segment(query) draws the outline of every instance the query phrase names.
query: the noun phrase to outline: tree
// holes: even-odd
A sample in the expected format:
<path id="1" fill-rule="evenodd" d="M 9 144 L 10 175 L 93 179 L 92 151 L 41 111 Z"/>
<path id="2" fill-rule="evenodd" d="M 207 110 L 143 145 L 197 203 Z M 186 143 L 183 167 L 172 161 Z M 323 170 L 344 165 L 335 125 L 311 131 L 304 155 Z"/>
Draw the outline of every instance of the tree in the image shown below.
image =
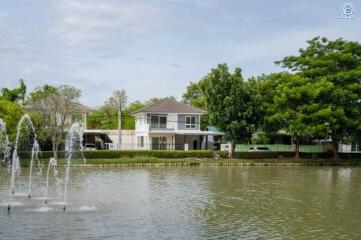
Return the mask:
<path id="1" fill-rule="evenodd" d="M 126 105 L 128 96 L 127 98 L 126 91 L 123 89 L 118 90 L 114 91 L 112 97 L 111 97 L 105 101 L 103 106 L 101 107 L 106 111 L 118 111 L 119 106 L 121 106 L 122 110 Z"/>
<path id="2" fill-rule="evenodd" d="M 26 94 L 26 90 L 27 88 L 23 80 L 21 78 L 20 80 L 20 85 L 19 87 L 14 89 L 2 88 L 1 91 L 0 100 L 3 100 L 17 103 L 22 102 L 23 102 Z"/>
<path id="3" fill-rule="evenodd" d="M 308 92 L 304 101 L 308 101 L 309 106 L 302 112 L 307 112 L 307 117 L 312 118 L 313 114 L 319 114 L 327 117 L 327 120 L 319 122 L 317 126 L 326 125 L 334 144 L 334 157 L 337 157 L 337 148 L 339 141 L 349 137 L 356 138 L 360 138 L 361 120 L 361 44 L 358 42 L 348 41 L 341 39 L 330 41 L 325 38 L 316 37 L 311 40 L 307 41 L 308 45 L 306 49 L 300 49 L 298 56 L 289 56 L 280 61 L 276 62 L 285 68 L 289 69 L 296 74 L 294 81 L 302 81 L 307 84 Z M 327 94 L 320 94 L 318 88 L 327 89 Z M 300 92 L 294 91 L 294 96 L 299 96 Z M 308 111 L 312 108 L 311 115 Z"/>
<path id="4" fill-rule="evenodd" d="M 190 82 L 186 89 L 186 92 L 183 94 L 182 99 L 183 102 L 199 108 L 204 109 L 206 108 L 205 96 L 202 90 L 202 84 L 204 85 L 206 80 L 208 80 L 205 78 L 196 83 Z"/>
<path id="5" fill-rule="evenodd" d="M 284 130 L 293 136 L 296 142 L 296 153 L 295 158 L 299 158 L 299 152 L 300 138 L 305 137 L 313 139 L 325 139 L 330 131 L 330 125 L 335 119 L 339 117 L 340 111 L 333 111 L 330 105 L 323 105 L 317 102 L 320 99 L 329 99 L 328 93 L 333 91 L 334 86 L 330 83 L 324 80 L 317 81 L 294 74 L 284 72 L 270 75 L 265 82 L 261 82 L 266 86 L 274 86 L 270 91 L 273 95 L 273 98 L 265 96 L 264 106 L 267 110 L 265 120 L 266 131 Z M 276 81 L 276 86 L 273 85 Z"/>
<path id="6" fill-rule="evenodd" d="M 34 92 L 30 93 L 26 108 L 34 114 L 38 114 L 42 117 L 35 119 L 41 119 L 41 126 L 40 130 L 44 136 L 51 139 L 54 159 L 58 157 L 58 150 L 64 136 L 66 129 L 70 127 L 72 114 L 78 113 L 79 108 L 78 101 L 81 94 L 80 90 L 68 85 L 63 85 L 59 87 L 54 87 L 46 85 L 41 88 L 37 88 Z"/>
<path id="7" fill-rule="evenodd" d="M 254 97 L 253 90 L 248 83 L 244 81 L 241 73 L 241 69 L 236 68 L 233 74 L 229 72 L 228 68 L 226 64 L 219 64 L 217 68 L 212 69 L 210 73 L 204 78 L 206 83 L 202 86 L 202 90 L 205 95 L 205 100 L 211 123 L 220 128 L 221 131 L 225 132 L 226 136 L 232 143 L 232 152 L 234 151 L 235 145 L 238 142 L 250 140 L 252 132 L 255 131 L 259 123 L 258 110 L 259 104 Z"/>
<path id="8" fill-rule="evenodd" d="M 19 121 L 23 113 L 22 108 L 17 104 L 13 102 L 2 100 L 0 100 L 0 118 L 3 119 L 6 124 L 7 128 L 7 133 L 9 137 L 10 141 L 11 140 L 15 139 L 15 137 L 17 129 L 17 124 Z"/>
<path id="9" fill-rule="evenodd" d="M 205 99 L 205 95 L 202 90 L 202 87 L 205 83 L 206 79 L 205 78 L 200 80 L 200 81 L 196 83 L 190 82 L 188 86 L 187 87 L 186 92 L 183 94 L 182 99 L 183 102 L 198 108 L 205 110 L 207 110 L 206 105 Z M 209 124 L 209 118 L 208 114 L 206 114 L 201 116 L 201 129 L 206 129 Z"/>

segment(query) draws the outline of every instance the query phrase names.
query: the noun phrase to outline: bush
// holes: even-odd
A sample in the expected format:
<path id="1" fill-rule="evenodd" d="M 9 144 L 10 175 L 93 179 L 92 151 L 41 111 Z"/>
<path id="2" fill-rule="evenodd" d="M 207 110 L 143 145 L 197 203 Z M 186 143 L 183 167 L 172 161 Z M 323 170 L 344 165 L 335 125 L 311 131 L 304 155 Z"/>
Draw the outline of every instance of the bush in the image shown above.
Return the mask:
<path id="1" fill-rule="evenodd" d="M 138 157 L 146 157 L 167 158 L 213 158 L 213 152 L 209 150 L 194 150 L 190 151 L 172 150 L 113 150 L 97 150 L 95 151 L 83 151 L 84 157 L 87 159 L 103 159 L 120 158 L 129 157 L 127 158 Z M 43 151 L 40 157 L 43 158 L 49 158 L 53 156 L 52 152 L 48 151 Z M 58 152 L 59 158 L 64 158 L 64 152 Z"/>
<path id="2" fill-rule="evenodd" d="M 228 158 L 229 154 L 228 151 L 217 151 L 216 153 L 219 157 L 224 158 Z"/>
<path id="3" fill-rule="evenodd" d="M 235 152 L 233 156 L 233 158 L 240 159 L 262 159 L 277 158 L 282 157 L 289 158 L 294 157 L 295 153 L 293 152 Z M 220 157 L 224 158 L 228 158 L 228 152 L 226 151 L 218 151 L 217 153 Z"/>
<path id="4" fill-rule="evenodd" d="M 234 158 L 249 159 L 261 159 L 274 158 L 278 158 L 279 154 L 280 156 L 279 152 L 235 152 L 233 156 Z"/>
<path id="5" fill-rule="evenodd" d="M 300 157 L 303 158 L 312 159 L 317 158 L 315 159 L 320 158 L 331 158 L 333 157 L 333 153 L 331 152 L 319 152 L 315 153 L 309 152 L 300 152 Z"/>

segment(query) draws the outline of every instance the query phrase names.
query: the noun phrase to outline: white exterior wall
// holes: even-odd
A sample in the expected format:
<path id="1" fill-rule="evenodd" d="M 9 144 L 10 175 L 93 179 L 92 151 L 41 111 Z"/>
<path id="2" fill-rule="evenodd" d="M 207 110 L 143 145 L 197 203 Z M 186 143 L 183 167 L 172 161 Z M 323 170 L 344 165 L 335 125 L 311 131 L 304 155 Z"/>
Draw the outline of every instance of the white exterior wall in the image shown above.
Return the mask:
<path id="1" fill-rule="evenodd" d="M 167 128 L 174 129 L 174 130 L 178 130 L 178 114 L 176 113 L 168 113 L 167 118 Z"/>
<path id="2" fill-rule="evenodd" d="M 145 113 L 141 113 L 136 115 L 135 130 L 137 132 L 148 132 L 149 130 L 149 124 L 147 122 L 147 115 Z"/>
<path id="3" fill-rule="evenodd" d="M 136 115 L 135 130 L 135 134 L 134 139 L 135 137 L 135 143 L 134 147 L 137 149 L 149 149 L 150 142 L 148 134 L 149 130 L 149 125 L 147 122 L 147 117 L 146 113 L 140 113 Z M 144 147 L 140 147 L 140 142 L 138 142 L 140 136 L 143 136 L 144 138 Z"/>
<path id="4" fill-rule="evenodd" d="M 135 149 L 135 131 L 133 130 L 121 130 L 121 144 L 120 149 L 124 149 L 122 150 L 129 149 Z M 98 130 L 102 132 L 102 133 L 106 133 L 111 140 L 113 144 L 109 144 L 109 149 L 112 150 L 118 150 L 119 132 L 118 130 Z"/>

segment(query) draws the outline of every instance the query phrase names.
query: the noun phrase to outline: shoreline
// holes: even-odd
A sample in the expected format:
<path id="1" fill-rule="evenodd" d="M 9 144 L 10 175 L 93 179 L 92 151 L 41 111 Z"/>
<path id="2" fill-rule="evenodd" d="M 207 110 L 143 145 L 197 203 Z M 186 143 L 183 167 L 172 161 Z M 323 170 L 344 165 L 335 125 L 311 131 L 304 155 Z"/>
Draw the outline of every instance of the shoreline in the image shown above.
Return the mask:
<path id="1" fill-rule="evenodd" d="M 361 166 L 361 159 L 299 159 L 299 160 L 283 158 L 271 159 L 225 159 L 221 158 L 217 159 L 191 158 L 163 158 L 137 157 L 135 158 L 102 159 L 86 159 L 85 165 L 83 164 L 83 160 L 73 160 L 70 166 L 75 168 L 88 167 L 110 168 L 127 167 L 156 167 L 160 166 L 179 167 L 228 167 L 250 167 L 254 166 L 256 167 L 279 166 Z M 58 159 L 58 167 L 63 167 L 66 165 L 64 159 Z M 20 164 L 24 167 L 29 167 L 29 160 L 23 160 Z M 48 163 L 48 159 L 39 159 L 46 167 Z"/>

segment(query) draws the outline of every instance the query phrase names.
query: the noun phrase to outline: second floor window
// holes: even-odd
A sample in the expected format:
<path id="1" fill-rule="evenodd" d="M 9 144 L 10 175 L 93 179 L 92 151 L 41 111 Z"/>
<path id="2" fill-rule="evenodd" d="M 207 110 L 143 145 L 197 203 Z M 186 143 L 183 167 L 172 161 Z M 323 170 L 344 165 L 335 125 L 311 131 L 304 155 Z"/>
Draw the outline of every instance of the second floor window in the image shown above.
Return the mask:
<path id="1" fill-rule="evenodd" d="M 196 117 L 194 116 L 186 116 L 186 120 L 185 127 L 187 129 L 195 129 L 196 127 Z"/>
<path id="2" fill-rule="evenodd" d="M 160 116 L 155 115 L 151 116 L 151 128 L 166 128 L 167 126 L 167 117 L 165 116 Z"/>

